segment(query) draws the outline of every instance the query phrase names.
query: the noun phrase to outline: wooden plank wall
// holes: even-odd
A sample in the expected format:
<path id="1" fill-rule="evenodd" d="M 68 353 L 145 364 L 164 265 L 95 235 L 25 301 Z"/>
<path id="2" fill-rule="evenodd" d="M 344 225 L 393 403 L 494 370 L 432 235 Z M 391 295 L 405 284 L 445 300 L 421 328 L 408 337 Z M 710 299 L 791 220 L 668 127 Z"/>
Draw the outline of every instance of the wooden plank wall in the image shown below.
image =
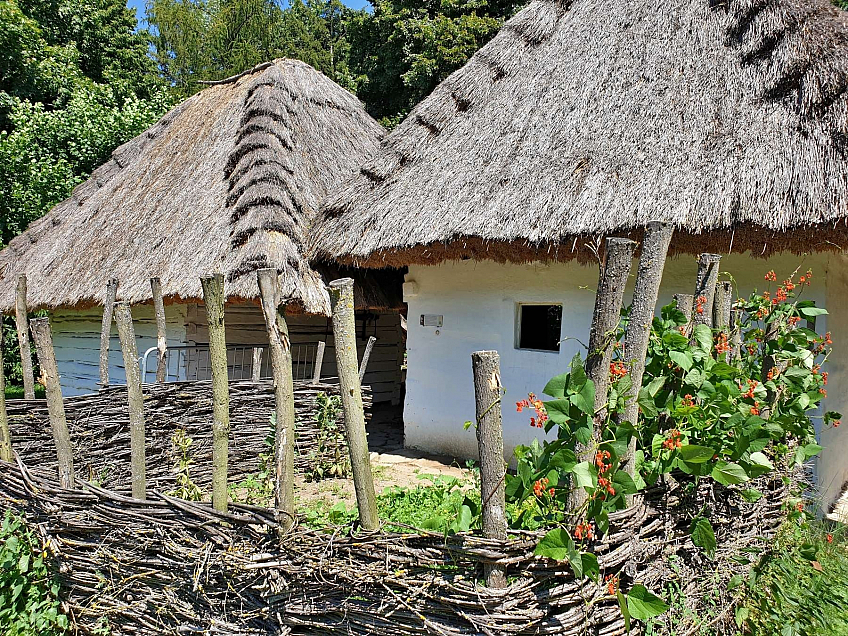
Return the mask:
<path id="1" fill-rule="evenodd" d="M 360 360 L 369 336 L 377 337 L 363 382 L 372 387 L 374 403 L 383 402 L 399 404 L 401 396 L 402 370 L 405 342 L 399 313 L 375 313 L 357 312 L 357 347 Z M 337 376 L 334 344 L 331 319 L 318 316 L 296 314 L 287 316 L 292 344 L 314 344 L 321 340 L 327 342 L 321 376 Z M 238 305 L 227 307 L 225 315 L 227 345 L 267 346 L 267 338 L 263 316 L 258 305 Z M 186 327 L 186 339 L 188 344 L 208 344 L 208 330 L 204 306 L 192 304 L 187 306 Z"/>

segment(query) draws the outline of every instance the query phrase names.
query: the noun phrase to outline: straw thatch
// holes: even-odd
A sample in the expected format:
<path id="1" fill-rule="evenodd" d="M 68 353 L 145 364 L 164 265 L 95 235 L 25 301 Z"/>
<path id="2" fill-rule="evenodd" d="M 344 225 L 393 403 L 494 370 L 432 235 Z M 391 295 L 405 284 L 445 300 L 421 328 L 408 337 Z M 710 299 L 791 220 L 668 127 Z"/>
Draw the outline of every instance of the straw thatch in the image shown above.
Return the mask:
<path id="1" fill-rule="evenodd" d="M 323 204 L 323 223 L 311 236 L 310 251 L 316 258 L 379 266 L 472 257 L 511 260 L 571 258 L 585 240 L 597 234 L 634 233 L 649 220 L 668 220 L 679 229 L 671 250 L 677 252 L 810 250 L 848 245 L 848 17 L 825 0 L 672 0 L 665 2 L 575 0 L 568 2 L 537 0 L 506 23 L 500 33 L 420 104 L 384 141 L 379 152 Z"/>
<path id="2" fill-rule="evenodd" d="M 160 276 L 165 296 L 173 300 L 194 300 L 202 296 L 198 277 L 217 270 L 225 272 L 229 299 L 251 299 L 259 295 L 253 271 L 263 267 L 279 268 L 284 297 L 301 305 L 306 312 L 329 314 L 329 301 L 320 276 L 304 260 L 302 247 L 320 200 L 332 186 L 356 170 L 384 133 L 355 97 L 306 64 L 292 60 L 276 60 L 208 88 L 179 104 L 147 131 L 114 151 L 110 160 L 74 190 L 72 196 L 33 224 L 0 254 L 0 310 L 13 306 L 15 282 L 19 273 L 27 273 L 31 307 L 76 307 L 101 304 L 109 278 L 120 278 L 118 297 L 135 303 L 151 299 L 149 278 Z"/>

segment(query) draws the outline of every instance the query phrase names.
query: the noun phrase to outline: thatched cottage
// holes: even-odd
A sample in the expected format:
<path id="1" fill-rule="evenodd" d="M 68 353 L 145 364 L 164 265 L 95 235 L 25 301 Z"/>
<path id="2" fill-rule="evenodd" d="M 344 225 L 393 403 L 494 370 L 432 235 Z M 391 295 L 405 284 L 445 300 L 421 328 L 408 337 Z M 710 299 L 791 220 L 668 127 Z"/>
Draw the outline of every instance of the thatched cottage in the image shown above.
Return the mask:
<path id="1" fill-rule="evenodd" d="M 12 311 L 18 274 L 27 274 L 29 308 L 50 310 L 62 385 L 66 396 L 97 390 L 101 312 L 109 278 L 119 278 L 118 299 L 133 302 L 140 353 L 156 345 L 150 277 L 160 276 L 166 303 L 171 377 L 208 377 L 208 334 L 199 278 L 214 271 L 225 273 L 227 339 L 232 373 L 250 378 L 253 346 L 268 342 L 259 305 L 255 269 L 275 266 L 281 273 L 284 295 L 295 313 L 289 319 L 297 377 L 311 377 L 317 341 L 329 340 L 323 374 L 334 375 L 329 299 L 323 281 L 344 272 L 314 270 L 304 258 L 303 247 L 320 199 L 344 177 L 354 172 L 385 134 L 355 97 L 306 64 L 291 60 L 278 60 L 208 88 L 179 104 L 153 127 L 114 151 L 110 160 L 74 190 L 72 196 L 36 221 L 0 253 L 0 311 Z M 375 399 L 398 399 L 403 351 L 400 309 L 400 280 L 389 272 L 357 275 L 358 334 L 362 345 L 371 335 L 378 337 L 365 381 L 373 386 Z M 111 380 L 120 384 L 125 379 L 116 332 L 110 354 Z M 148 371 L 156 371 L 154 355 Z"/>
<path id="2" fill-rule="evenodd" d="M 507 404 L 540 390 L 551 376 L 564 371 L 580 344 L 588 332 L 598 271 L 589 248 L 594 238 L 609 233 L 638 235 L 649 220 L 668 220 L 677 227 L 660 301 L 676 293 L 693 293 L 696 266 L 692 255 L 706 251 L 728 254 L 720 269 L 733 273 L 741 295 L 762 284 L 766 270 L 787 274 L 799 265 L 813 268 L 815 285 L 804 292 L 832 309 L 826 325 L 838 347 L 830 362 L 832 389 L 826 407 L 848 413 L 848 315 L 843 304 L 848 296 L 848 225 L 848 15 L 824 0 L 672 0 L 662 3 L 627 0 L 535 1 L 506 23 L 500 33 L 430 95 L 383 141 L 379 152 L 322 205 L 322 222 L 310 238 L 313 258 L 368 268 L 409 266 L 404 288 L 409 320 L 405 426 L 406 444 L 459 455 L 474 455 L 477 443 L 461 424 L 475 413 L 469 353 L 481 349 L 498 349 Z M 818 462 L 819 485 L 828 503 L 848 478 L 848 438 L 843 429 L 822 432 L 825 449 Z M 506 446 L 527 442 L 536 434 L 523 415 L 504 409 Z"/>

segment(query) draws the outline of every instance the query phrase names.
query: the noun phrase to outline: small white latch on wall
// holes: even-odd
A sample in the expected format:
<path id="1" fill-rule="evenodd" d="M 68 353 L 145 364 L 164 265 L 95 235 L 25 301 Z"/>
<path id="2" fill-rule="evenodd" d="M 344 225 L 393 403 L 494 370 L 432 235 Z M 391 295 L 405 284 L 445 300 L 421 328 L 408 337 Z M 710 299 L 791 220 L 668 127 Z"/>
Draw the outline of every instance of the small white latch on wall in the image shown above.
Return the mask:
<path id="1" fill-rule="evenodd" d="M 443 326 L 443 315 L 426 314 L 422 314 L 420 317 L 420 325 L 426 327 L 439 327 L 439 328 Z"/>

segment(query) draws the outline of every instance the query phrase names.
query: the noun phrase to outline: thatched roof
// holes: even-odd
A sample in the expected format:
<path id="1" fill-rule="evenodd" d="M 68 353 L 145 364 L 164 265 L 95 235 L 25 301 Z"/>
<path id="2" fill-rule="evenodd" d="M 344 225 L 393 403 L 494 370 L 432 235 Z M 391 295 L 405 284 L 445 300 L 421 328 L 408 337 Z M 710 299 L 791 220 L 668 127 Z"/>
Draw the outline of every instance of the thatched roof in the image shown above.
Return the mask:
<path id="1" fill-rule="evenodd" d="M 309 240 L 313 257 L 377 266 L 473 257 L 507 260 L 569 258 L 590 235 L 633 232 L 650 220 L 670 220 L 678 228 L 673 251 L 752 251 L 758 254 L 781 249 L 804 251 L 848 244 L 848 15 L 823 0 L 610 0 L 574 0 L 567 2 L 536 0 L 506 23 L 499 34 L 437 88 L 383 141 L 380 152 L 323 204 L 323 222 Z"/>
<path id="2" fill-rule="evenodd" d="M 367 154 L 373 152 L 384 133 L 355 97 L 306 64 L 291 60 L 278 60 L 204 90 L 178 105 L 146 132 L 122 146 L 65 200 L 0 251 L 0 310 L 12 308 L 17 274 L 27 273 L 31 307 L 76 307 L 103 303 L 108 278 L 119 278 L 118 298 L 138 303 L 151 299 L 150 277 L 160 276 L 165 296 L 172 301 L 202 299 L 199 277 L 219 270 L 226 274 L 226 290 L 230 299 L 254 299 L 258 294 L 254 270 L 267 266 L 280 269 L 285 295 L 311 313 L 329 313 L 329 300 L 320 276 L 305 261 L 302 248 L 321 199 L 328 190 L 359 167 Z"/>

